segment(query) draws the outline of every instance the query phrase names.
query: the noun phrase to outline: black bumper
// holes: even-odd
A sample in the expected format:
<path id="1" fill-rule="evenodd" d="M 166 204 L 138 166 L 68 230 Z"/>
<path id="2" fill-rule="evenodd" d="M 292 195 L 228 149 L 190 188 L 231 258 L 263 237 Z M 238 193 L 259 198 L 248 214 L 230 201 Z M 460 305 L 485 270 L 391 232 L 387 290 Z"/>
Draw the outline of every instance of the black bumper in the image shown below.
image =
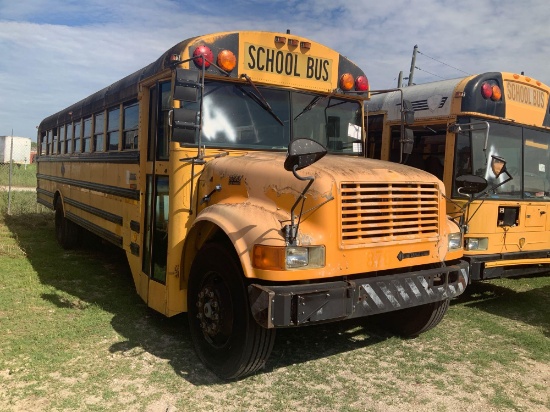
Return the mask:
<path id="1" fill-rule="evenodd" d="M 543 264 L 531 264 L 527 263 L 522 265 L 508 267 L 502 266 L 486 268 L 484 263 L 504 260 L 535 259 L 545 259 L 550 258 L 550 250 L 543 250 L 541 251 L 515 252 L 499 254 L 476 255 L 464 256 L 470 265 L 470 277 L 472 281 L 524 275 L 529 275 L 546 272 L 550 271 L 550 266 Z"/>
<path id="2" fill-rule="evenodd" d="M 359 278 L 329 282 L 278 286 L 253 284 L 248 287 L 251 309 L 255 320 L 265 328 L 300 326 L 311 323 L 331 321 L 366 316 L 408 308 L 455 297 L 464 292 L 469 280 L 469 263 L 462 260 L 453 265 L 437 268 L 391 275 Z"/>

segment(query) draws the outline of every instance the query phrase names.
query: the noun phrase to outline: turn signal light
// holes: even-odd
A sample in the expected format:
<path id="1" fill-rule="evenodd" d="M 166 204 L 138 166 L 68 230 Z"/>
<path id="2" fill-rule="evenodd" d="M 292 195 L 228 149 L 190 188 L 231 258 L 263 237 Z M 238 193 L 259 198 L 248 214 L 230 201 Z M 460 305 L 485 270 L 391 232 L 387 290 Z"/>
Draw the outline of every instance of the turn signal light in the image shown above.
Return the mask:
<path id="1" fill-rule="evenodd" d="M 497 101 L 501 100 L 502 94 L 500 87 L 497 85 L 493 85 L 492 88 L 492 94 L 491 98 L 493 101 Z"/>
<path id="2" fill-rule="evenodd" d="M 204 62 L 204 67 L 207 68 L 210 66 L 214 58 L 213 53 L 209 47 L 203 45 L 197 47 L 193 53 L 194 60 L 196 67 L 202 68 Z"/>
<path id="3" fill-rule="evenodd" d="M 354 84 L 354 80 L 353 76 L 349 73 L 345 73 L 341 76 L 340 81 L 340 86 L 342 90 L 347 91 L 351 90 L 353 88 Z"/>
<path id="4" fill-rule="evenodd" d="M 222 50 L 218 55 L 217 60 L 217 64 L 224 70 L 228 72 L 232 71 L 235 68 L 236 64 L 236 58 L 233 52 L 232 52 L 228 50 Z"/>

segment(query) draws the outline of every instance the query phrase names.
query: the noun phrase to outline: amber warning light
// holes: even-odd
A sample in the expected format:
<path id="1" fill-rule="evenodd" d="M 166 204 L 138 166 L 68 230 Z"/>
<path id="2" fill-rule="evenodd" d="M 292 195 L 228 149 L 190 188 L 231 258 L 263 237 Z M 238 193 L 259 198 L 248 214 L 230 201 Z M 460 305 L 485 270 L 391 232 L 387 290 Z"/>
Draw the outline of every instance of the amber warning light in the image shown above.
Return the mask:
<path id="1" fill-rule="evenodd" d="M 368 91 L 369 87 L 368 79 L 364 75 L 358 76 L 356 80 L 351 73 L 344 73 L 340 79 L 340 88 L 344 91 L 351 91 L 355 87 L 355 91 Z"/>
<path id="2" fill-rule="evenodd" d="M 481 86 L 481 93 L 484 99 L 490 99 L 494 101 L 500 101 L 502 97 L 502 92 L 499 86 L 498 85 L 491 82 L 484 82 Z"/>

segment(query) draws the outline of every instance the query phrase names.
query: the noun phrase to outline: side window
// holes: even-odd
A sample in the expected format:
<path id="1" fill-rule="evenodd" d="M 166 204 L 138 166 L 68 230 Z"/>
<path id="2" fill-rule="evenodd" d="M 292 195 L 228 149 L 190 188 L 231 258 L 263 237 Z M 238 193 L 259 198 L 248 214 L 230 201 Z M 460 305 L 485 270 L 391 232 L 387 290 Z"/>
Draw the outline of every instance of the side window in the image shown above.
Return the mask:
<path id="1" fill-rule="evenodd" d="M 85 118 L 83 123 L 84 127 L 82 145 L 82 152 L 91 152 L 91 137 L 92 121 L 91 116 L 87 118 Z"/>
<path id="2" fill-rule="evenodd" d="M 138 149 L 138 130 L 139 108 L 139 104 L 136 102 L 132 102 L 125 105 L 124 108 L 123 131 L 123 139 L 124 137 L 123 148 L 126 150 Z"/>
<path id="3" fill-rule="evenodd" d="M 94 139 L 93 141 L 94 145 L 93 152 L 100 152 L 104 151 L 103 145 L 104 143 L 104 113 L 102 112 L 94 115 Z"/>
<path id="4" fill-rule="evenodd" d="M 167 160 L 169 156 L 169 116 L 171 97 L 171 82 L 163 82 L 159 84 L 161 96 L 160 97 L 159 114 L 157 132 L 157 136 L 156 155 L 158 160 Z"/>
<path id="5" fill-rule="evenodd" d="M 46 155 L 47 153 L 47 137 L 46 132 L 41 132 L 40 141 L 40 147 L 39 151 L 40 155 Z"/>
<path id="6" fill-rule="evenodd" d="M 65 127 L 64 125 L 59 128 L 59 151 L 58 149 L 59 154 L 64 154 L 65 152 Z"/>
<path id="7" fill-rule="evenodd" d="M 107 143 L 106 145 L 107 151 L 117 151 L 119 146 L 119 139 L 120 117 L 120 107 L 108 111 L 107 128 Z"/>
<path id="8" fill-rule="evenodd" d="M 64 152 L 67 153 L 72 153 L 73 151 L 73 144 L 72 140 L 73 136 L 73 124 L 71 123 L 66 126 L 66 136 Z"/>
<path id="9" fill-rule="evenodd" d="M 58 148 L 59 144 L 58 137 L 58 128 L 54 128 L 52 131 L 53 134 L 52 139 L 52 149 L 51 154 L 58 154 L 59 152 Z"/>
<path id="10" fill-rule="evenodd" d="M 75 122 L 74 127 L 74 145 L 73 152 L 76 153 L 80 153 L 82 149 L 81 146 L 81 122 L 80 120 L 77 122 Z"/>
<path id="11" fill-rule="evenodd" d="M 52 144 L 52 137 L 53 135 L 52 130 L 48 130 L 47 135 L 47 147 L 46 154 L 50 155 L 52 152 L 53 147 Z"/>

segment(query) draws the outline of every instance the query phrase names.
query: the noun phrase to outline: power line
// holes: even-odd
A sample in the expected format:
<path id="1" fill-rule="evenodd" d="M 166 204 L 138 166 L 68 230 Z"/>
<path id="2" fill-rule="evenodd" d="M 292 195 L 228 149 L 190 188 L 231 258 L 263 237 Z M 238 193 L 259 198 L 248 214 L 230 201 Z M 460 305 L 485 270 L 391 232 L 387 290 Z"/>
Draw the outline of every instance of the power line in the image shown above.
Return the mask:
<path id="1" fill-rule="evenodd" d="M 471 75 L 471 74 L 460 69 L 443 62 L 436 59 L 425 54 L 418 50 L 417 51 L 417 52 L 428 58 L 433 60 L 441 64 L 445 65 L 463 73 L 467 75 Z M 417 67 L 416 68 L 420 70 L 422 70 Z M 439 77 L 441 76 L 436 76 Z M 430 74 L 432 74 L 431 72 Z"/>
<path id="2" fill-rule="evenodd" d="M 423 71 L 429 74 L 440 78 L 444 80 L 446 80 L 445 78 L 436 74 L 430 72 L 426 70 L 422 69 L 417 66 L 415 66 L 415 68 L 421 71 Z"/>

